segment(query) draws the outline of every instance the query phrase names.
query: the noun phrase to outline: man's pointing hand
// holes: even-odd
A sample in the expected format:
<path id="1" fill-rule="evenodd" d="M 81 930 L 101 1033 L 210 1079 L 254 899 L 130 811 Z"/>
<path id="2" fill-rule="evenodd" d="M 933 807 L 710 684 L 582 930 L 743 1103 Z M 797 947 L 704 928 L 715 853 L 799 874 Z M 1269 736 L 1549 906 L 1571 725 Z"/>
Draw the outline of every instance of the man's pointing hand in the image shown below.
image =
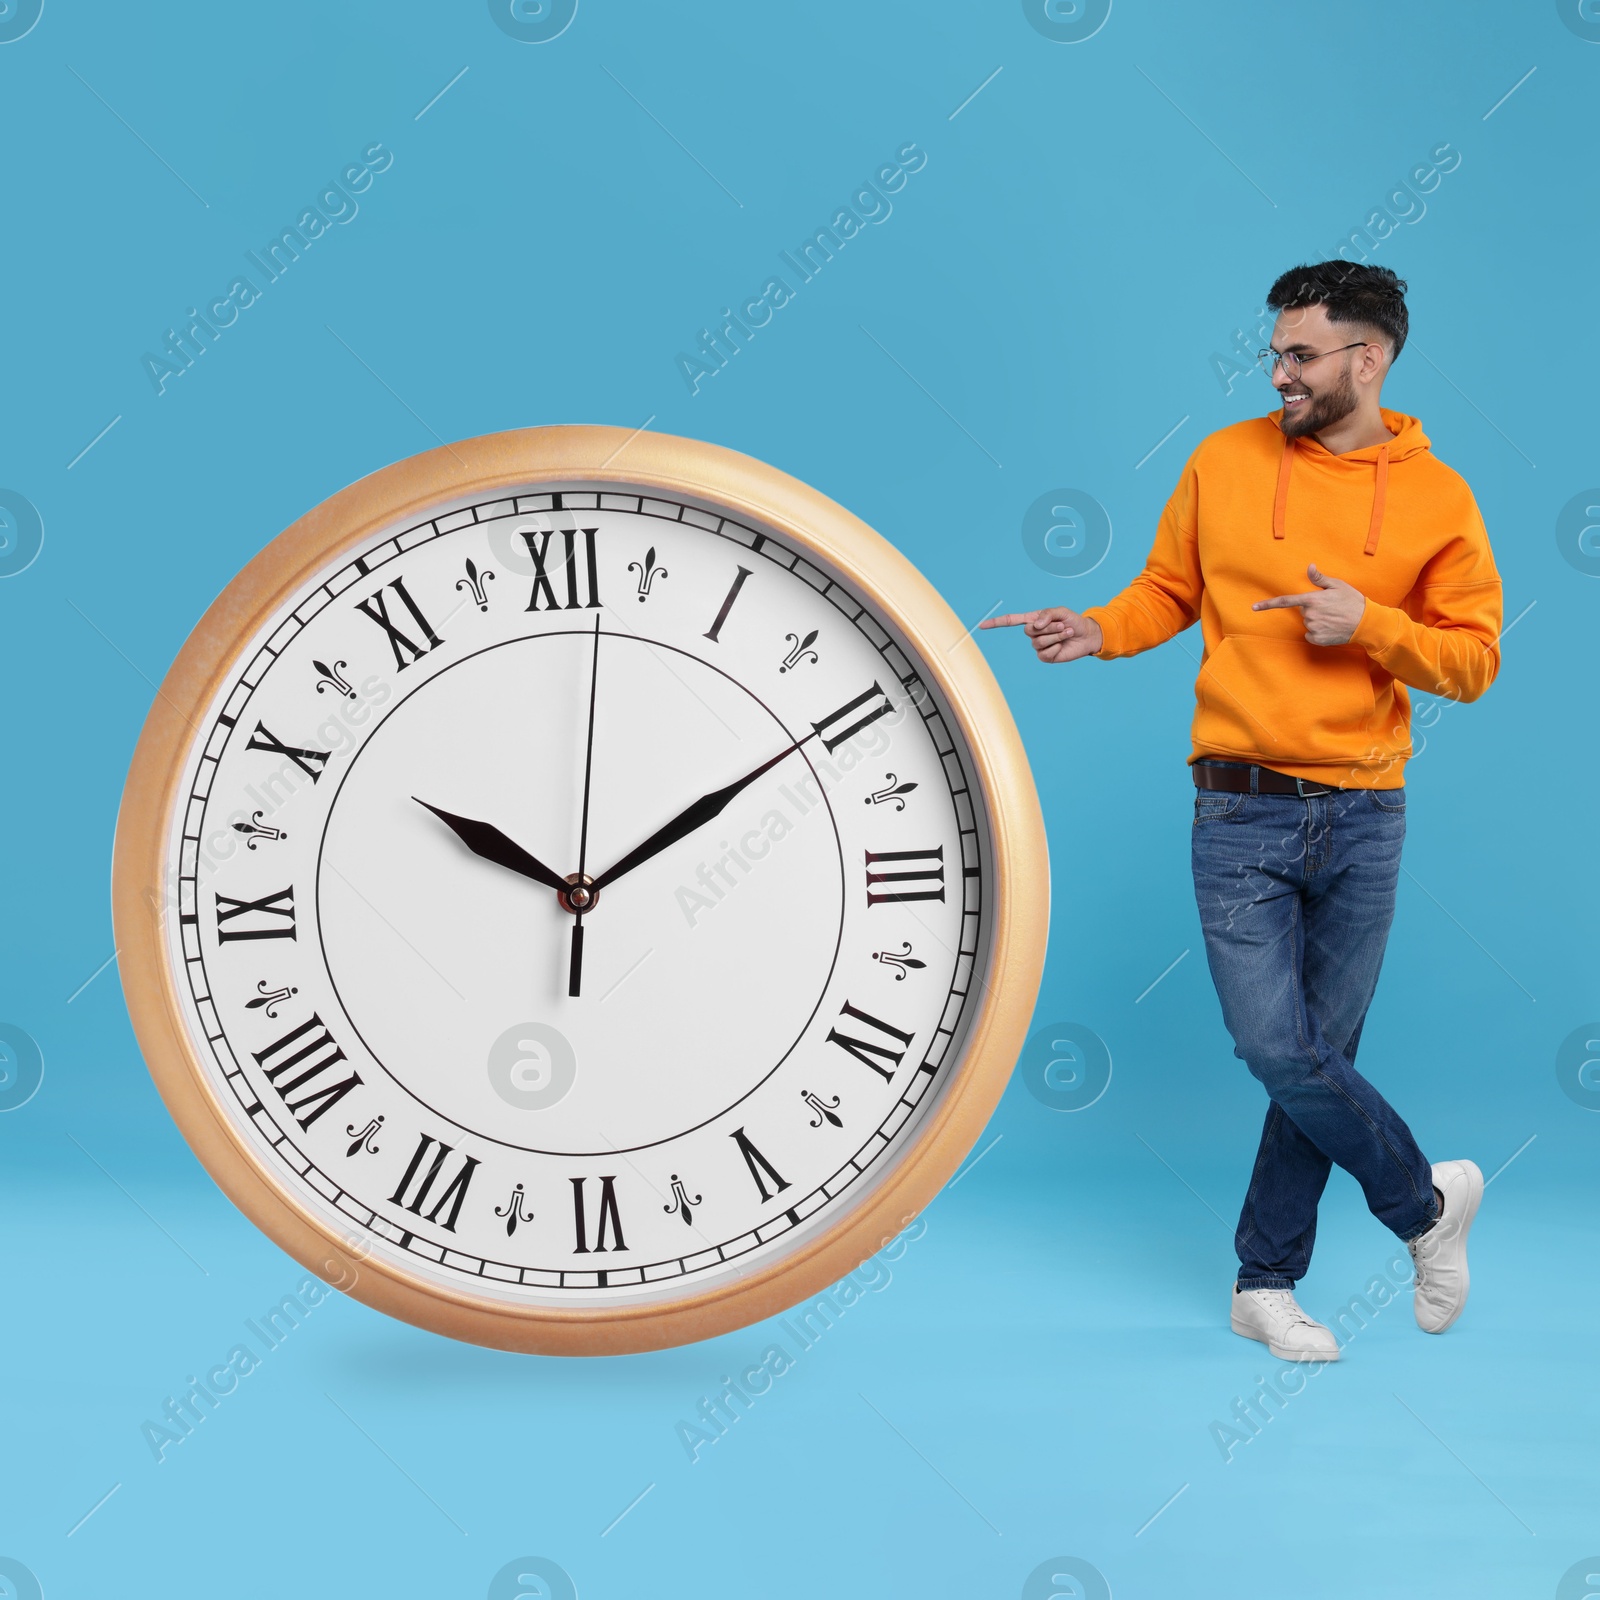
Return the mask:
<path id="1" fill-rule="evenodd" d="M 1103 645 L 1103 634 L 1097 622 L 1066 607 L 1054 607 L 1023 613 L 1007 614 L 984 620 L 979 626 L 983 628 L 1023 626 L 1041 662 L 1052 664 L 1071 661 L 1097 653 Z"/>
<path id="2" fill-rule="evenodd" d="M 1360 591 L 1344 580 L 1323 574 L 1313 562 L 1308 568 L 1308 574 L 1317 588 L 1307 593 L 1272 597 L 1253 603 L 1252 610 L 1296 607 L 1301 609 L 1307 641 L 1320 646 L 1338 646 L 1350 641 L 1364 613 L 1366 598 Z"/>

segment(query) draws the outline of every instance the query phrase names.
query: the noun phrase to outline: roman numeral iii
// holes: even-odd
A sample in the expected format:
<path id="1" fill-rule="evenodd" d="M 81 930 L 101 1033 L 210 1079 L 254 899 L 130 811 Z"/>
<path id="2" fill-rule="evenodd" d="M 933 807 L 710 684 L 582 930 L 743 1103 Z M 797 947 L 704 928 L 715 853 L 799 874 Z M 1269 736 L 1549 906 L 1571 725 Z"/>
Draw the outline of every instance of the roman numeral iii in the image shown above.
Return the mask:
<path id="1" fill-rule="evenodd" d="M 289 1097 L 347 1058 L 315 1012 L 305 1022 L 252 1056 L 303 1130 L 308 1128 L 364 1080 L 353 1070 L 347 1078 L 310 1089 L 297 1101 Z M 279 1056 L 270 1067 L 266 1063 Z"/>
<path id="2" fill-rule="evenodd" d="M 942 846 L 933 850 L 865 851 L 867 902 L 869 906 L 910 901 L 945 900 Z"/>
<path id="3" fill-rule="evenodd" d="M 598 592 L 595 528 L 561 530 L 564 547 L 564 571 L 566 598 L 564 604 L 557 599 L 546 565 L 553 531 L 520 530 L 535 568 L 533 588 L 527 610 L 580 609 L 576 539 L 580 530 L 583 536 L 588 598 L 582 603 L 582 608 L 598 608 L 601 603 Z"/>
<path id="4" fill-rule="evenodd" d="M 899 1052 L 882 1043 L 840 1032 L 837 1027 L 831 1029 L 825 1041 L 835 1043 L 886 1080 L 890 1080 L 906 1052 L 903 1047 Z M 909 1046 L 915 1035 L 902 1031 L 846 1002 L 841 1013 L 841 1019 L 849 1018 L 866 1025 L 880 1036 L 898 1041 L 902 1047 Z M 885 1068 L 883 1060 L 892 1064 Z"/>
<path id="5" fill-rule="evenodd" d="M 219 943 L 280 938 L 294 939 L 296 935 L 293 890 L 290 886 L 256 900 L 240 899 L 217 893 L 215 899 Z M 243 927 L 235 928 L 230 925 L 240 919 L 249 919 Z"/>
<path id="6" fill-rule="evenodd" d="M 403 579 L 397 578 L 388 585 L 402 603 L 426 640 L 426 645 L 419 645 L 390 619 L 386 596 L 381 588 L 367 599 L 357 603 L 356 609 L 380 626 L 384 631 L 392 649 L 397 669 L 403 669 L 442 643 L 428 620 L 407 591 Z"/>
<path id="7" fill-rule="evenodd" d="M 454 1231 L 475 1170 L 480 1164 L 476 1158 L 463 1157 L 461 1164 L 439 1193 L 431 1210 L 422 1212 L 436 1181 L 441 1175 L 453 1148 L 425 1134 L 420 1136 L 415 1151 L 395 1192 L 390 1198 L 391 1202 L 430 1222 L 437 1222 L 447 1203 L 451 1209 L 441 1225 L 448 1231 Z M 431 1164 L 422 1170 L 431 1149 L 433 1153 Z M 408 1200 L 407 1195 L 415 1179 L 419 1179 Z"/>
<path id="8" fill-rule="evenodd" d="M 812 727 L 830 753 L 843 743 L 878 719 L 890 713 L 894 707 L 875 680 L 868 689 L 820 721 L 813 722 Z"/>

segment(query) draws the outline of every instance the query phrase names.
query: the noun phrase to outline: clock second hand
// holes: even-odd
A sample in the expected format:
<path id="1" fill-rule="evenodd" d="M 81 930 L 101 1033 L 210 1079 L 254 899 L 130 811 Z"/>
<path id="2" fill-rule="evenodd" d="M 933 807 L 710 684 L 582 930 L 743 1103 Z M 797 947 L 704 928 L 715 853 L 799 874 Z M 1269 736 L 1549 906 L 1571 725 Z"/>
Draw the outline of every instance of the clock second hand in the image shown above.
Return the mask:
<path id="1" fill-rule="evenodd" d="M 597 613 L 594 627 L 584 782 L 580 828 L 580 851 L 575 895 L 569 892 L 569 898 L 574 900 L 574 920 L 569 963 L 569 997 L 579 997 L 581 989 L 583 946 L 583 909 L 591 898 L 585 885 L 587 832 L 589 814 L 595 715 L 600 618 Z"/>

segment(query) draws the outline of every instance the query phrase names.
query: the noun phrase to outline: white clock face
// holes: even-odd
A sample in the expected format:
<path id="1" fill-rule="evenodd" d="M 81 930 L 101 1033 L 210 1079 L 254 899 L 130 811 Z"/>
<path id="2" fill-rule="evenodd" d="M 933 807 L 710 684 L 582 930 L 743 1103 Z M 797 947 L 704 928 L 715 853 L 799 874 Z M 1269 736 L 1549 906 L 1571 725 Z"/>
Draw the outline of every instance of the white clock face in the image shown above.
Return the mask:
<path id="1" fill-rule="evenodd" d="M 194 738 L 169 839 L 177 912 L 167 932 L 187 1021 L 218 1100 L 279 1184 L 348 1240 L 423 1279 L 511 1303 L 565 1306 L 679 1299 L 787 1254 L 860 1202 L 899 1159 L 957 1067 L 987 970 L 990 837 L 968 750 L 894 627 L 796 545 L 658 492 L 572 487 L 459 507 L 385 534 L 320 574 L 241 653 Z"/>

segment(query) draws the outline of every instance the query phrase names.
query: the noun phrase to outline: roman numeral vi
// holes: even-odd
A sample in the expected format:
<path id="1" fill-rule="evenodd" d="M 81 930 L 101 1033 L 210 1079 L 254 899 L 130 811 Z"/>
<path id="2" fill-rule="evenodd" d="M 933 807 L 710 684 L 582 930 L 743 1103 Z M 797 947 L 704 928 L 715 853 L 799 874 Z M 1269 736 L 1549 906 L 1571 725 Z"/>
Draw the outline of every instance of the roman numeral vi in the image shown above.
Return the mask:
<path id="1" fill-rule="evenodd" d="M 604 1252 L 608 1249 L 606 1239 L 609 1224 L 612 1241 L 611 1250 L 626 1250 L 614 1187 L 614 1175 L 600 1176 L 601 1192 L 596 1241 L 592 1247 L 588 1244 L 586 1224 L 585 1193 L 586 1178 L 573 1176 L 574 1219 L 576 1239 L 574 1253 Z"/>

